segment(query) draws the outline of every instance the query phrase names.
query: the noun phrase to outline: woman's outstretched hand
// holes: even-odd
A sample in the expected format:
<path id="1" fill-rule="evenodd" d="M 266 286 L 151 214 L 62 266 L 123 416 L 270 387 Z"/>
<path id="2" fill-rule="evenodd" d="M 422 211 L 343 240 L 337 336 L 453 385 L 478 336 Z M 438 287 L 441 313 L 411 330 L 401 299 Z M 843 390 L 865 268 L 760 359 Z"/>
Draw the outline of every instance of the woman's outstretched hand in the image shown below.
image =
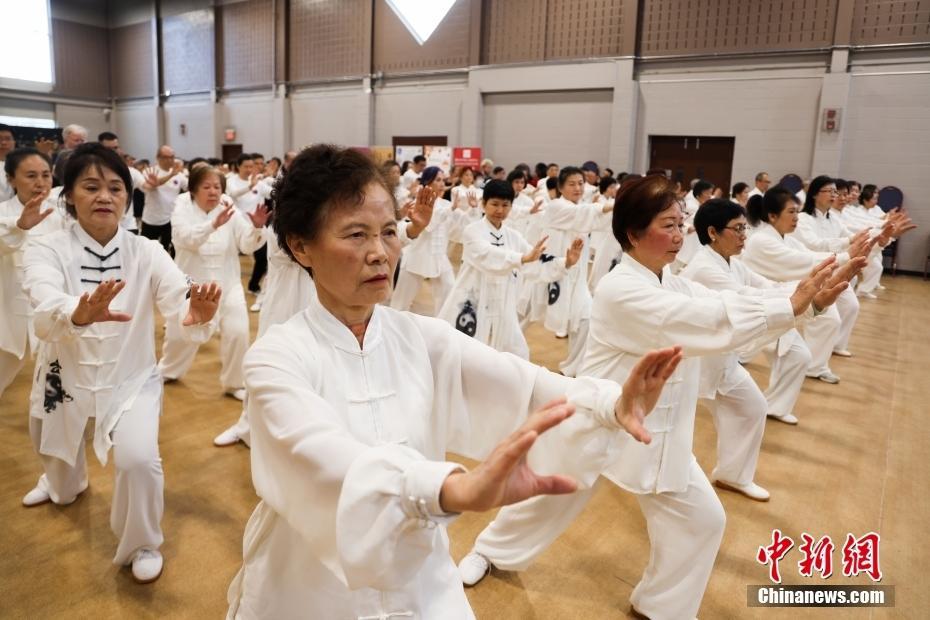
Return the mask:
<path id="1" fill-rule="evenodd" d="M 673 374 L 683 357 L 682 348 L 678 346 L 647 352 L 635 365 L 623 386 L 623 391 L 615 406 L 615 416 L 619 424 L 638 441 L 647 444 L 651 442 L 651 436 L 644 426 L 644 419 L 654 408 L 669 377 Z"/>
<path id="2" fill-rule="evenodd" d="M 440 505 L 445 512 L 483 511 L 518 502 L 541 494 L 563 494 L 575 492 L 577 486 L 574 480 L 566 476 L 540 476 L 533 472 L 526 461 L 526 456 L 539 435 L 559 424 L 574 413 L 575 408 L 563 397 L 552 401 L 530 415 L 525 423 L 497 446 L 484 462 L 469 472 L 454 472 L 445 479 L 440 495 Z"/>

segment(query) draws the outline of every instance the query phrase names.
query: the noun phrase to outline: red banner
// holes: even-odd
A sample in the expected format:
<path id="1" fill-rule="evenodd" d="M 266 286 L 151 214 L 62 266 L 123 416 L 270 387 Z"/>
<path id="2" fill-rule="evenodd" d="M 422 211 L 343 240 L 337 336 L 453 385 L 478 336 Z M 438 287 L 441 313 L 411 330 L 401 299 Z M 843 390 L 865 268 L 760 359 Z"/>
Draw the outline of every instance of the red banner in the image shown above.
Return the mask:
<path id="1" fill-rule="evenodd" d="M 453 165 L 458 166 L 467 166 L 473 169 L 477 169 L 479 167 L 481 160 L 481 147 L 453 147 Z"/>

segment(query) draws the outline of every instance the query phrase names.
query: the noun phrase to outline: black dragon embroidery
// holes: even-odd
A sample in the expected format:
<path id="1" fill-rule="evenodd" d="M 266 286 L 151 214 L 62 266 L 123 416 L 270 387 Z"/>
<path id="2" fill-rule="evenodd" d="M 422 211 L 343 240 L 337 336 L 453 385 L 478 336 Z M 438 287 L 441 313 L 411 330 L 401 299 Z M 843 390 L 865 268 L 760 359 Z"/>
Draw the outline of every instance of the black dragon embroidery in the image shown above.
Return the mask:
<path id="1" fill-rule="evenodd" d="M 60 403 L 69 402 L 73 401 L 73 397 L 64 390 L 61 378 L 61 365 L 57 359 L 49 364 L 49 370 L 46 374 L 44 405 L 44 409 L 46 413 L 52 413 Z"/>

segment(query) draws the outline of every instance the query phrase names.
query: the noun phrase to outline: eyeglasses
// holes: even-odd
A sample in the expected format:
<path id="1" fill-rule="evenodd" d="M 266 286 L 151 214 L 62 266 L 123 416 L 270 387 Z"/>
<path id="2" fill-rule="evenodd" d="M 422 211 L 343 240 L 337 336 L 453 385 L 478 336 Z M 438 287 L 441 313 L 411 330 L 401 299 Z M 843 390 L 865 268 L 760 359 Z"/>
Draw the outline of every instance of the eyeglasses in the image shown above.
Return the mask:
<path id="1" fill-rule="evenodd" d="M 728 226 L 724 227 L 735 232 L 739 235 L 745 235 L 749 227 L 745 224 L 741 224 L 736 226 Z"/>

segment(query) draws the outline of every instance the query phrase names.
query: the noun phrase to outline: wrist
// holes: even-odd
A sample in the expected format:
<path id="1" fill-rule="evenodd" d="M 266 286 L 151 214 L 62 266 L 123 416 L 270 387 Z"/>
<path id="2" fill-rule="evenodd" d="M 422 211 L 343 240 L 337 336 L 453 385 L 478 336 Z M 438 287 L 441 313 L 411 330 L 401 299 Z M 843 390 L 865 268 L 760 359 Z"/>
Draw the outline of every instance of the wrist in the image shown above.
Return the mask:
<path id="1" fill-rule="evenodd" d="M 466 472 L 459 470 L 455 470 L 448 475 L 442 485 L 439 497 L 439 504 L 441 509 L 447 513 L 461 513 L 466 509 L 462 496 L 463 487 L 467 480 L 463 477 Z"/>

